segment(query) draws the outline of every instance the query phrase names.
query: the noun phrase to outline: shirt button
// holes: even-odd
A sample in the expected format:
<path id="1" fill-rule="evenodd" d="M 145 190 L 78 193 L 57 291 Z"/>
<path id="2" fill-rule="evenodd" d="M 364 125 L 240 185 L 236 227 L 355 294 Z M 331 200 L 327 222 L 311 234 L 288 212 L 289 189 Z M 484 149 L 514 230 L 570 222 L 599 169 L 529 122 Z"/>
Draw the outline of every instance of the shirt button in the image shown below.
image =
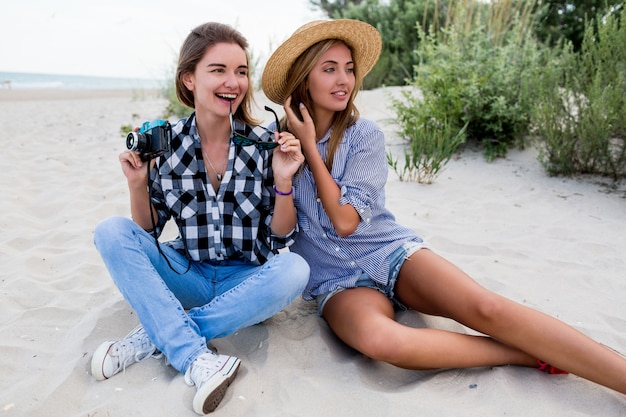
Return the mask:
<path id="1" fill-rule="evenodd" d="M 341 251 L 340 250 L 340 247 L 336 247 L 335 250 L 337 252 Z"/>
<path id="2" fill-rule="evenodd" d="M 318 198 L 316 198 L 316 202 L 319 202 L 317 203 L 321 202 L 321 200 L 318 196 Z"/>
<path id="3" fill-rule="evenodd" d="M 325 238 L 327 238 L 327 234 L 326 233 L 322 233 L 322 237 Z"/>
<path id="4" fill-rule="evenodd" d="M 351 263 L 350 261 L 350 264 L 353 268 L 356 264 L 356 262 L 352 261 Z"/>

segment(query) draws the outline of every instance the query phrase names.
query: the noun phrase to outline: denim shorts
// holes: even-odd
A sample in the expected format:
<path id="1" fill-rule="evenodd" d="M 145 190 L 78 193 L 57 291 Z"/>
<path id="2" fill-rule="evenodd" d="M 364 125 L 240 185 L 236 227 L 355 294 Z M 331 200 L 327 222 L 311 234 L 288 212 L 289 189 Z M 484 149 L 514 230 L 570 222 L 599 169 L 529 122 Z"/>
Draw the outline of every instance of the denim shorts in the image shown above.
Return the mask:
<path id="1" fill-rule="evenodd" d="M 376 289 L 390 299 L 396 311 L 404 311 L 408 309 L 405 305 L 395 298 L 394 290 L 399 272 L 405 260 L 419 250 L 426 247 L 424 242 L 409 241 L 405 243 L 397 249 L 389 256 L 390 262 L 388 283 L 385 285 L 378 283 L 371 278 L 367 273 L 363 272 L 355 284 L 355 287 L 366 287 Z M 318 305 L 318 315 L 322 317 L 323 308 L 330 298 L 338 293 L 348 288 L 339 287 L 331 291 L 316 296 L 316 300 Z"/>

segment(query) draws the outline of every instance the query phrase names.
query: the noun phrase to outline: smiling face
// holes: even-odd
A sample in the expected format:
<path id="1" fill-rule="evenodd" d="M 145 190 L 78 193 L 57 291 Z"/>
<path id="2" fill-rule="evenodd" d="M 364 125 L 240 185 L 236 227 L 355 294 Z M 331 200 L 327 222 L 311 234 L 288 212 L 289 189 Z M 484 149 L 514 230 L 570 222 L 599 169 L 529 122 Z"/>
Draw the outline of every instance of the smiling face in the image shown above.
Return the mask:
<path id="1" fill-rule="evenodd" d="M 194 72 L 185 74 L 182 78 L 186 88 L 194 93 L 195 109 L 197 113 L 212 115 L 219 118 L 228 117 L 231 101 L 233 106 L 233 113 L 243 100 L 249 85 L 247 58 L 244 50 L 238 45 L 234 43 L 217 43 L 207 49 L 204 55 L 197 65 Z"/>
<path id="2" fill-rule="evenodd" d="M 344 43 L 338 43 L 330 48 L 322 55 L 308 75 L 307 86 L 317 116 L 323 118 L 330 116 L 335 112 L 344 110 L 348 104 L 355 85 L 354 63 L 350 49 Z"/>

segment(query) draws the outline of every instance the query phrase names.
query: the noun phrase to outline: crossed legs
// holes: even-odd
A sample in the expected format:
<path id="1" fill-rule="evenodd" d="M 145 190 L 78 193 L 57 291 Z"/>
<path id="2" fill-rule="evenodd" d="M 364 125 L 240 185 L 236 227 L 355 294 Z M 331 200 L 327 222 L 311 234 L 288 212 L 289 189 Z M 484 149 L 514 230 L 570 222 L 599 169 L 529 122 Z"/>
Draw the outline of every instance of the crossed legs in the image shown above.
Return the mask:
<path id="1" fill-rule="evenodd" d="M 463 368 L 470 367 L 506 365 L 537 366 L 538 357 L 559 368 L 626 394 L 626 359 L 559 320 L 488 291 L 455 266 L 429 250 L 419 250 L 403 263 L 395 288 L 396 297 L 411 309 L 427 314 L 450 318 L 487 336 L 475 336 L 434 329 L 415 329 L 396 322 L 391 304 L 384 295 L 370 288 L 357 288 L 340 292 L 329 299 L 324 308 L 323 315 L 340 339 L 369 357 L 409 369 Z"/>

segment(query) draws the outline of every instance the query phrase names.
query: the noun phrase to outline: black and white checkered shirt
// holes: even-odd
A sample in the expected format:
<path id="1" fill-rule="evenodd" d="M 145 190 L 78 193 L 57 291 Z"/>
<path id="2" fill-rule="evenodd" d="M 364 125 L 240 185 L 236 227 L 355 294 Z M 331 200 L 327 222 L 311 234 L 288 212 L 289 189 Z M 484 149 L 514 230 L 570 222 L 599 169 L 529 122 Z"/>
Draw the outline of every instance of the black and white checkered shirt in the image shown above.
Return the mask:
<path id="1" fill-rule="evenodd" d="M 238 146 L 231 141 L 228 163 L 223 180 L 216 195 L 208 179 L 202 156 L 200 140 L 195 123 L 195 113 L 188 118 L 182 119 L 172 126 L 172 140 L 169 152 L 160 157 L 150 175 L 151 185 L 151 200 L 158 212 L 157 232 L 159 236 L 167 220 L 173 217 L 178 225 L 179 235 L 177 239 L 167 243 L 194 261 L 237 259 L 244 259 L 256 264 L 262 264 L 280 249 L 291 245 L 297 232 L 297 226 L 286 237 L 272 234 L 270 227 L 275 197 L 273 193 L 272 150 L 260 151 L 254 146 Z M 259 139 L 267 135 L 264 130 L 237 123 L 237 131 L 244 130 L 248 136 Z"/>

